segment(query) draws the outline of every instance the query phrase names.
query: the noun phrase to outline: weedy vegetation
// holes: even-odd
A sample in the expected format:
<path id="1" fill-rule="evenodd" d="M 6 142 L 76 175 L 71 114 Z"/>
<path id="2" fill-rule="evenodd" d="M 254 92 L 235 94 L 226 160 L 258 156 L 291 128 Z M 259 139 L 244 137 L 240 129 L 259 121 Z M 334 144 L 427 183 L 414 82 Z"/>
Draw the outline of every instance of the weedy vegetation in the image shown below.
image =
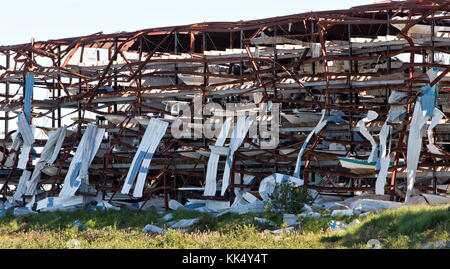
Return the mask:
<path id="1" fill-rule="evenodd" d="M 129 210 L 113 211 L 93 211 L 47 212 L 15 218 L 11 213 L 0 219 L 0 248 L 70 248 L 69 240 L 76 239 L 81 248 L 108 249 L 120 248 L 137 249 L 148 248 L 152 249 L 219 248 L 233 249 L 270 248 L 283 249 L 292 248 L 296 249 L 347 248 L 368 248 L 367 243 L 371 238 L 379 240 L 382 248 L 419 248 L 425 243 L 440 240 L 447 241 L 449 236 L 449 206 L 413 206 L 371 214 L 363 218 L 357 218 L 362 222 L 345 231 L 339 232 L 331 231 L 328 227 L 331 219 L 350 223 L 357 216 L 345 216 L 333 217 L 325 213 L 320 219 L 300 218 L 300 222 L 295 231 L 289 231 L 279 234 L 273 234 L 268 231 L 286 227 L 280 213 L 267 212 L 262 214 L 247 214 L 243 215 L 227 214 L 217 217 L 193 211 L 172 211 L 174 221 L 190 218 L 200 218 L 196 225 L 184 232 L 169 228 L 165 234 L 149 234 L 140 232 L 146 224 L 152 224 L 166 229 L 166 222 L 161 218 L 165 215 L 153 211 L 145 211 L 138 214 Z M 254 216 L 274 221 L 274 226 L 260 223 L 254 220 Z M 73 227 L 72 223 L 78 219 L 87 228 Z"/>

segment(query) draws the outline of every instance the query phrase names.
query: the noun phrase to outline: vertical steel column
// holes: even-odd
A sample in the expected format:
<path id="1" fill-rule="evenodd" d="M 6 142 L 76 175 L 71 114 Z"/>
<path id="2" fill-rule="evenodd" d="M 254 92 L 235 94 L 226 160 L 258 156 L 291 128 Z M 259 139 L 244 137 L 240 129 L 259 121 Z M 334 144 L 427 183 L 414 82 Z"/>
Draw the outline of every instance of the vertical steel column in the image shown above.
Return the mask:
<path id="1" fill-rule="evenodd" d="M 29 117 L 30 115 L 29 123 L 32 124 L 33 124 L 33 119 L 32 115 L 33 111 L 33 105 L 32 105 L 34 98 L 34 86 L 33 89 L 31 93 L 31 100 L 30 113 Z M 31 46 L 34 47 L 35 41 L 34 37 L 32 37 L 31 42 Z M 35 60 L 33 52 L 30 52 L 30 56 L 33 62 Z M 25 96 L 25 80 L 24 82 L 24 98 Z M 32 66 L 28 66 L 28 67 L 30 70 Z M 30 162 L 31 160 L 31 154 L 30 156 Z M 30 71 L 29 69 L 28 71 Z"/>
<path id="2" fill-rule="evenodd" d="M 352 86 L 351 81 L 352 83 L 353 67 L 353 62 L 350 58 L 349 63 L 349 74 L 350 72 L 349 81 L 349 100 L 351 107 L 353 103 L 353 97 Z M 349 51 L 348 55 L 351 57 L 353 55 L 352 48 L 351 36 L 352 34 L 352 25 L 348 23 L 348 31 L 349 47 Z M 350 141 L 353 142 L 353 134 L 352 130 L 353 118 L 353 113 L 350 109 L 349 116 L 349 133 Z M 352 144 L 351 143 L 350 148 L 351 152 L 354 152 L 354 145 Z"/>
<path id="3" fill-rule="evenodd" d="M 195 53 L 195 34 L 192 32 L 190 32 L 190 52 L 191 54 Z"/>
<path id="4" fill-rule="evenodd" d="M 177 55 L 178 55 L 178 32 L 175 31 L 174 34 L 174 54 Z M 175 77 L 175 84 L 178 85 L 179 83 L 178 72 L 177 74 L 178 70 L 178 65 L 179 64 L 175 63 L 175 72 L 176 70 Z"/>
<path id="5" fill-rule="evenodd" d="M 314 42 L 313 35 L 314 37 L 315 28 L 314 21 L 312 20 L 310 21 L 311 29 L 311 38 L 310 42 L 312 43 Z M 315 72 L 315 62 L 312 62 L 312 73 L 314 76 Z M 312 57 L 312 54 L 311 55 Z"/>
<path id="6" fill-rule="evenodd" d="M 139 36 L 139 52 L 138 50 L 139 58 L 139 62 L 143 61 L 142 60 L 143 46 L 143 37 L 141 36 Z M 142 86 L 142 79 L 140 75 L 138 80 L 139 86 L 139 90 L 143 87 Z M 141 99 L 140 90 L 138 94 L 138 104 L 140 105 L 141 103 Z M 139 113 L 137 114 L 142 115 L 142 109 L 139 105 L 138 112 Z M 139 75 L 143 74 L 142 73 L 140 70 Z"/>
<path id="7" fill-rule="evenodd" d="M 240 32 L 240 48 L 242 51 L 243 47 L 243 45 L 244 33 L 242 29 Z M 241 78 L 243 75 L 244 63 L 242 60 L 240 63 L 240 74 Z"/>
<path id="8" fill-rule="evenodd" d="M 114 56 L 115 54 L 113 61 L 117 61 L 117 56 L 118 46 L 117 41 L 118 43 L 118 39 L 116 36 L 114 39 Z M 116 91 L 118 90 L 117 73 L 117 69 L 115 66 L 113 70 L 114 74 L 114 91 Z M 114 109 L 114 113 L 117 113 L 117 104 L 115 103 L 113 107 Z"/>
<path id="9" fill-rule="evenodd" d="M 273 71 L 272 70 L 272 75 L 274 82 L 273 86 L 274 92 L 274 97 L 277 98 L 277 90 L 276 83 L 275 83 L 277 75 L 277 71 L 275 70 L 276 66 L 276 63 L 278 63 L 277 49 L 276 38 L 278 34 L 278 25 L 275 25 L 274 28 L 274 34 L 273 34 L 275 38 L 275 44 L 273 45 L 274 61 L 272 65 Z"/>
<path id="10" fill-rule="evenodd" d="M 390 35 L 390 10 L 388 10 L 387 15 L 387 35 Z M 388 71 L 390 75 L 390 73 L 392 69 L 391 57 L 389 57 L 387 63 L 387 71 Z M 391 92 L 389 86 L 387 89 L 386 99 L 385 103 L 388 104 L 388 99 Z M 389 45 L 387 47 L 387 54 L 390 55 L 391 51 L 391 49 Z"/>
<path id="11" fill-rule="evenodd" d="M 59 103 L 59 99 L 61 96 L 61 88 L 60 83 L 62 83 L 61 78 L 60 72 L 58 72 L 57 80 L 58 78 L 57 95 L 58 101 Z M 61 110 L 58 102 L 57 116 L 57 126 L 58 128 L 61 127 Z M 61 47 L 59 44 L 57 51 L 58 57 L 57 66 L 60 67 L 61 65 Z"/>
<path id="12" fill-rule="evenodd" d="M 205 52 L 207 49 L 207 42 L 206 38 L 207 38 L 206 32 L 203 32 L 202 35 L 202 53 L 205 59 L 206 59 Z M 203 70 L 204 74 L 203 79 L 203 84 L 205 87 L 205 94 L 206 92 L 206 88 L 207 78 L 206 74 L 207 70 L 207 65 L 206 61 L 203 65 Z"/>
<path id="13" fill-rule="evenodd" d="M 434 64 L 435 62 L 435 56 L 434 49 L 435 43 L 434 39 L 435 31 L 435 23 L 434 19 L 431 23 L 431 48 L 432 46 L 431 55 L 431 63 Z"/>
<path id="14" fill-rule="evenodd" d="M 431 48 L 432 46 L 431 55 L 431 64 L 434 64 L 435 62 L 435 52 L 434 54 L 435 44 L 434 38 L 435 32 L 435 22 L 436 21 L 432 20 L 431 25 Z M 433 170 L 433 178 L 432 182 L 434 193 L 435 194 L 437 194 L 437 181 L 436 172 L 436 168 L 434 165 Z M 432 16 L 434 17 L 434 13 Z M 442 106 L 440 109 L 442 110 Z"/>
<path id="15" fill-rule="evenodd" d="M 80 121 L 79 124 L 79 129 L 81 129 L 81 124 L 82 126 L 81 120 L 82 116 L 81 109 L 81 103 L 82 102 L 78 101 L 78 120 Z M 82 91 L 82 81 L 81 77 L 77 80 L 79 81 L 79 85 L 78 94 L 81 95 Z M 83 62 L 83 57 L 84 45 L 80 54 L 79 64 Z M 82 71 L 80 67 L 79 72 L 81 75 L 82 73 Z"/>
<path id="16" fill-rule="evenodd" d="M 5 122 L 4 127 L 5 139 L 6 139 L 9 127 L 8 125 L 9 121 L 9 112 L 7 111 L 5 111 Z M 7 104 L 9 100 L 9 83 L 6 79 L 5 86 L 5 98 Z M 9 69 L 10 65 L 10 51 L 8 50 L 5 55 L 6 57 L 6 66 L 5 64 L 6 69 Z"/>

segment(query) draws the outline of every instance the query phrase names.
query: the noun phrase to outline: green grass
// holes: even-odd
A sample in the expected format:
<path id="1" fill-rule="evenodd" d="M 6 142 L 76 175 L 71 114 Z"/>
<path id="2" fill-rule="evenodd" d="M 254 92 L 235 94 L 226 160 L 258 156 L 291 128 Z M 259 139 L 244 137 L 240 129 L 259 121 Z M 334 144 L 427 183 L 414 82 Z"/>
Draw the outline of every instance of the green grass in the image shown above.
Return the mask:
<path id="1" fill-rule="evenodd" d="M 172 211 L 175 220 L 199 217 L 199 222 L 185 233 L 169 229 L 165 235 L 144 234 L 140 232 L 146 224 L 153 224 L 164 228 L 163 215 L 153 211 L 147 211 L 137 214 L 131 211 L 92 211 L 48 212 L 16 218 L 10 214 L 0 219 L 0 248 L 66 248 L 68 240 L 73 239 L 79 240 L 81 248 L 175 248 L 179 249 L 188 248 L 278 248 L 366 248 L 367 240 L 378 239 L 384 248 L 418 248 L 424 243 L 449 239 L 449 206 L 413 206 L 371 214 L 360 220 L 361 223 L 344 232 L 333 232 L 328 229 L 329 220 L 333 219 L 349 223 L 357 217 L 331 217 L 325 214 L 319 219 L 301 219 L 297 231 L 277 235 L 269 233 L 266 229 L 273 230 L 287 226 L 282 221 L 282 215 L 273 213 L 240 215 L 228 214 L 218 217 L 213 217 L 208 214 L 191 211 Z M 276 225 L 272 227 L 253 221 L 254 216 L 273 220 Z M 72 227 L 74 220 L 78 220 L 87 226 L 85 230 Z"/>

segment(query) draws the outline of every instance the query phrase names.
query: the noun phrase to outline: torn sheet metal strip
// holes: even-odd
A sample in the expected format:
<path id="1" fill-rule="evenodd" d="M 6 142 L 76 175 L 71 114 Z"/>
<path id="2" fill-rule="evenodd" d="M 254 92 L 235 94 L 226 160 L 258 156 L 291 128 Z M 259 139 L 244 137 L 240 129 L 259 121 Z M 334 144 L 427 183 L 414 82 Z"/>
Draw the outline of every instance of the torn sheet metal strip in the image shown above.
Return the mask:
<path id="1" fill-rule="evenodd" d="M 17 123 L 18 127 L 18 130 L 22 137 L 25 144 L 31 145 L 35 143 L 32 127 L 27 120 L 23 112 L 18 114 L 18 119 Z"/>
<path id="2" fill-rule="evenodd" d="M 65 178 L 63 187 L 58 197 L 68 197 L 73 196 L 80 186 L 82 178 L 79 175 L 80 171 L 82 167 L 82 159 L 87 158 L 88 160 L 88 168 L 94 158 L 97 151 L 100 146 L 104 135 L 105 129 L 97 128 L 97 126 L 89 123 L 82 138 L 75 154 L 72 160 Z M 93 129 L 94 131 L 91 130 L 93 135 L 89 137 L 89 129 Z M 86 156 L 82 156 L 87 153 L 85 147 L 90 148 Z M 89 138 L 95 141 L 88 141 Z"/>
<path id="3" fill-rule="evenodd" d="M 126 177 L 121 191 L 122 194 L 128 194 L 130 190 L 139 171 L 142 162 L 150 145 L 151 135 L 153 130 L 151 128 L 149 123 L 143 136 L 140 144 L 139 145 L 135 155 L 134 156 Z"/>
<path id="4" fill-rule="evenodd" d="M 60 153 L 62 145 L 66 136 L 67 126 L 65 125 L 57 129 L 58 138 L 57 139 L 56 143 L 53 148 L 53 152 L 51 156 L 47 161 L 48 166 L 49 165 L 52 165 L 57 158 L 59 153 Z"/>
<path id="5" fill-rule="evenodd" d="M 12 136 L 12 140 L 13 140 L 11 147 L 11 150 L 15 152 L 11 153 L 10 153 L 5 161 L 5 166 L 8 167 L 12 167 L 14 164 L 15 159 L 17 155 L 17 152 L 23 142 L 19 135 L 19 132 L 16 131 Z"/>
<path id="6" fill-rule="evenodd" d="M 155 119 L 151 119 L 149 126 L 151 128 L 152 132 L 150 144 L 148 148 L 145 156 L 142 162 L 136 182 L 133 194 L 134 197 L 142 197 L 143 191 L 144 186 L 149 167 L 154 154 L 161 140 L 165 134 L 168 127 L 168 122 L 163 121 Z"/>
<path id="7" fill-rule="evenodd" d="M 68 197 L 48 197 L 37 202 L 37 205 L 36 210 L 46 211 L 50 211 L 67 208 L 68 207 L 72 207 L 80 205 L 82 205 L 84 201 L 84 197 L 82 196 L 70 196 Z"/>
<path id="8" fill-rule="evenodd" d="M 30 123 L 31 117 L 31 99 L 33 94 L 34 80 L 34 75 L 30 73 L 26 73 L 25 83 L 24 104 L 24 115 L 27 121 L 27 123 Z"/>
<path id="9" fill-rule="evenodd" d="M 384 195 L 384 189 L 386 182 L 386 178 L 388 170 L 390 163 L 390 159 L 391 139 L 388 147 L 387 145 L 387 139 L 391 131 L 391 127 L 385 122 L 381 130 L 379 135 L 380 143 L 380 157 L 379 161 L 380 167 L 379 172 L 377 176 L 376 183 L 376 188 L 375 190 L 377 195 Z"/>
<path id="10" fill-rule="evenodd" d="M 22 199 L 22 195 L 25 193 L 26 189 L 26 185 L 28 181 L 31 176 L 31 172 L 27 170 L 23 170 L 21 177 L 20 177 L 18 185 L 14 193 L 13 198 L 14 200 L 19 201 Z"/>
<path id="11" fill-rule="evenodd" d="M 405 200 L 406 204 L 410 198 L 413 188 L 415 180 L 418 163 L 422 146 L 422 141 L 421 130 L 424 125 L 430 117 L 426 116 L 427 110 L 422 110 L 421 103 L 419 99 L 415 105 L 413 116 L 411 121 L 408 139 L 407 154 L 407 192 Z"/>
<path id="12" fill-rule="evenodd" d="M 230 180 L 230 172 L 233 160 L 233 156 L 235 151 L 239 148 L 246 136 L 249 130 L 249 129 L 253 122 L 249 116 L 238 116 L 237 123 L 233 131 L 233 134 L 230 141 L 229 151 L 225 165 L 224 171 L 222 179 L 222 183 L 221 196 L 223 196 L 228 187 Z"/>
<path id="13" fill-rule="evenodd" d="M 37 184 L 40 179 L 41 171 L 45 166 L 47 164 L 52 164 L 51 157 L 52 159 L 55 152 L 59 153 L 61 149 L 62 142 L 59 144 L 60 140 L 64 140 L 66 127 L 65 125 L 59 128 L 55 131 L 51 131 L 48 135 L 48 139 L 41 153 L 39 160 L 37 161 L 31 177 L 27 183 L 26 191 L 26 195 L 34 195 L 36 190 Z M 61 138 L 61 133 L 64 135 Z"/>
<path id="14" fill-rule="evenodd" d="M 301 162 L 302 156 L 305 151 L 308 144 L 313 135 L 317 134 L 319 132 L 326 126 L 327 122 L 327 120 L 324 121 L 326 110 L 322 110 L 322 115 L 318 123 L 314 129 L 313 129 L 307 137 L 303 144 L 301 149 L 297 157 L 296 167 L 295 168 L 294 173 L 294 177 L 296 178 L 300 178 L 301 166 Z"/>
<path id="15" fill-rule="evenodd" d="M 221 155 L 211 149 L 211 153 L 209 157 L 207 168 L 205 183 L 205 189 L 203 195 L 206 196 L 215 196 L 217 189 L 216 179 L 217 181 L 217 173 L 218 163 Z M 231 122 L 233 118 L 230 117 L 225 120 L 220 133 L 215 143 L 215 146 L 219 147 L 223 146 L 227 137 L 231 126 Z"/>
<path id="16" fill-rule="evenodd" d="M 32 144 L 34 143 L 34 138 L 32 139 L 33 143 L 31 144 L 29 144 L 25 142 L 23 143 L 21 152 L 19 156 L 19 160 L 18 163 L 17 168 L 22 169 L 26 169 L 26 166 L 28 162 L 30 153 L 32 148 Z M 32 137 L 34 136 L 35 128 L 35 126 L 31 126 L 31 133 Z"/>
<path id="17" fill-rule="evenodd" d="M 378 117 L 378 114 L 374 111 L 369 111 L 366 117 L 358 122 L 357 125 L 359 128 L 360 133 L 368 140 L 370 141 L 372 148 L 370 156 L 369 154 L 368 162 L 375 162 L 377 159 L 377 144 L 374 139 L 373 137 L 367 129 L 367 128 L 365 124 L 374 120 Z"/>
<path id="18" fill-rule="evenodd" d="M 443 154 L 440 150 L 435 144 L 434 138 L 433 135 L 433 130 L 439 123 L 444 117 L 444 113 L 438 109 L 436 108 L 435 108 L 431 122 L 427 130 L 427 135 L 429 143 L 428 143 L 427 147 L 431 153 L 439 155 L 443 155 Z"/>

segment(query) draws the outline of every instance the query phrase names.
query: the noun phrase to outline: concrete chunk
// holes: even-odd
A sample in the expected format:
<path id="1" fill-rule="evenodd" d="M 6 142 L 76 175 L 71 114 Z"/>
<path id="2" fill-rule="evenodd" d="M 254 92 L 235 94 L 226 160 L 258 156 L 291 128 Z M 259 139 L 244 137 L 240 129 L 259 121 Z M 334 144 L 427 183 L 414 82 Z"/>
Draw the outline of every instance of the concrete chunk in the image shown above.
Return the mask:
<path id="1" fill-rule="evenodd" d="M 254 217 L 254 220 L 260 223 L 272 226 L 275 226 L 275 223 L 273 221 L 262 218 Z"/>
<path id="2" fill-rule="evenodd" d="M 298 223 L 298 217 L 296 215 L 292 214 L 283 214 L 283 222 L 284 222 L 289 226 L 293 226 L 298 225 L 299 221 Z"/>
<path id="3" fill-rule="evenodd" d="M 165 233 L 165 230 L 157 226 L 149 224 L 147 224 L 142 231 L 142 233 L 151 233 L 156 234 L 161 233 Z"/>
<path id="4" fill-rule="evenodd" d="M 196 218 L 194 219 L 183 219 L 177 222 L 170 227 L 174 229 L 183 228 L 188 228 L 196 224 L 199 220 L 200 219 Z"/>

